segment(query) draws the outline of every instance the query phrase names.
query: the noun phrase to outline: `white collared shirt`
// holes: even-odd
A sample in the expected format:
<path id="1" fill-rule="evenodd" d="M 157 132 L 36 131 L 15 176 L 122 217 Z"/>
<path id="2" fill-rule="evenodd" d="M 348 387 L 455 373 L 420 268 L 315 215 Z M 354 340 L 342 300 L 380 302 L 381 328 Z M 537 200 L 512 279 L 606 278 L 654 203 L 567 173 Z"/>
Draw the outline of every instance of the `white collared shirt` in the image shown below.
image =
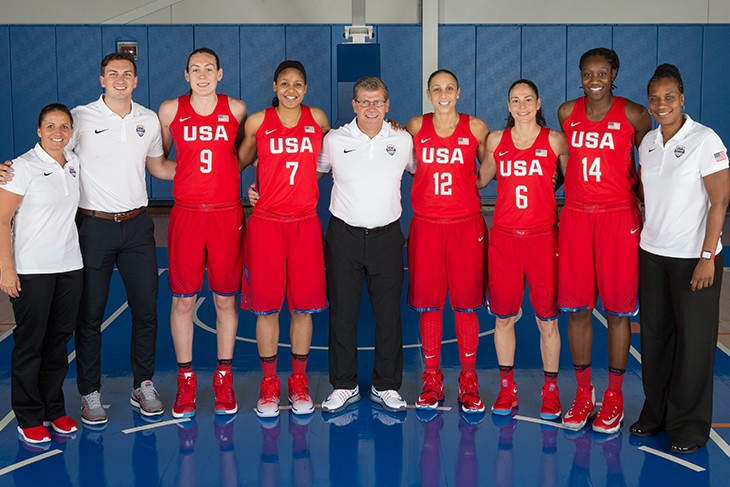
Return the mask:
<path id="1" fill-rule="evenodd" d="M 74 121 L 73 135 L 68 147 L 74 149 L 82 167 L 80 208 L 112 213 L 125 212 L 148 204 L 145 176 L 146 158 L 163 155 L 162 141 L 159 120 L 154 112 L 132 101 L 132 111 L 123 118 L 116 114 L 103 102 L 103 96 L 88 105 L 79 106 L 72 110 Z"/>
<path id="2" fill-rule="evenodd" d="M 75 220 L 79 198 L 79 173 L 78 160 L 72 152 L 64 152 L 66 163 L 63 168 L 37 144 L 33 149 L 13 160 L 13 179 L 0 188 L 24 196 L 14 216 L 11 239 L 14 269 L 19 274 L 47 274 L 65 272 L 81 269 L 83 265 Z"/>
<path id="3" fill-rule="evenodd" d="M 694 121 L 685 113 L 685 123 L 677 133 L 664 145 L 661 128 L 654 129 L 645 136 L 639 148 L 641 172 L 645 198 L 645 223 L 641 235 L 641 248 L 656 255 L 678 258 L 699 258 L 705 236 L 707 214 L 710 206 L 709 197 L 702 178 L 728 168 L 727 151 L 721 140 L 713 130 Z M 722 251 L 722 243 L 718 240 L 715 252 Z"/>
<path id="4" fill-rule="evenodd" d="M 333 180 L 330 208 L 331 214 L 352 226 L 370 228 L 385 226 L 397 220 L 402 213 L 400 188 L 404 169 L 413 174 L 416 167 L 413 140 L 409 133 L 392 129 L 389 123 L 384 122 L 380 132 L 372 139 L 361 131 L 355 118 L 352 122 L 329 132 L 324 139 L 318 162 L 317 171 L 325 173 L 332 170 Z"/>

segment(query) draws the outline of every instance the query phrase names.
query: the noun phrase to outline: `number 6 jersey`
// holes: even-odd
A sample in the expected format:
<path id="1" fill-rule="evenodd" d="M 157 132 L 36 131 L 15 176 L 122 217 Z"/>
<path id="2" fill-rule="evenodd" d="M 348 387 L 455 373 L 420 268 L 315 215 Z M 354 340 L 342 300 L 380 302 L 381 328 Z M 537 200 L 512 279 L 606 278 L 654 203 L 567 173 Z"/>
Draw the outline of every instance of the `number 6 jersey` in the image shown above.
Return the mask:
<path id="1" fill-rule="evenodd" d="M 176 201 L 197 204 L 209 204 L 214 205 L 236 203 L 240 200 L 240 172 L 238 168 L 238 159 L 234 146 L 239 124 L 229 107 L 228 96 L 218 93 L 218 102 L 212 114 L 205 116 L 198 115 L 190 104 L 190 96 L 185 95 L 178 97 L 178 108 L 175 117 L 169 126 L 175 143 L 177 167 L 173 182 L 173 195 Z"/>
<path id="2" fill-rule="evenodd" d="M 532 145 L 527 149 L 517 149 L 512 141 L 511 128 L 506 128 L 494 153 L 494 157 L 497 168 L 497 198 L 493 220 L 494 226 L 506 229 L 528 229 L 533 230 L 546 229 L 556 224 L 558 220 L 556 204 L 552 179 L 557 167 L 557 157 L 551 147 L 549 137 L 551 129 L 543 127 Z"/>
<path id="3" fill-rule="evenodd" d="M 570 116 L 565 120 L 563 127 L 569 146 L 570 153 L 565 176 L 565 186 L 566 202 L 576 209 L 585 208 L 591 211 L 598 209 L 608 209 L 635 204 L 634 184 L 638 181 L 633 158 L 634 130 L 625 114 L 626 98 L 614 97 L 612 107 L 601 121 L 595 122 L 588 120 L 585 108 L 586 96 L 577 99 Z"/>

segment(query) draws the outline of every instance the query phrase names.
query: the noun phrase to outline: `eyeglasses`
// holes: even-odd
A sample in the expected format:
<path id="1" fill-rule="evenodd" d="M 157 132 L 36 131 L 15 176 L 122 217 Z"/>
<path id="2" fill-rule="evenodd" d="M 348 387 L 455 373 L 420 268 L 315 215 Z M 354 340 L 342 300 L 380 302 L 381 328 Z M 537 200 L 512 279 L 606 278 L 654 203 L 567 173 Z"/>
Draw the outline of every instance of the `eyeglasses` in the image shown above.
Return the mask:
<path id="1" fill-rule="evenodd" d="M 363 108 L 367 108 L 372 105 L 376 108 L 381 108 L 385 105 L 385 101 L 381 100 L 369 101 L 371 100 L 355 100 L 355 102 L 359 104 L 359 106 Z"/>

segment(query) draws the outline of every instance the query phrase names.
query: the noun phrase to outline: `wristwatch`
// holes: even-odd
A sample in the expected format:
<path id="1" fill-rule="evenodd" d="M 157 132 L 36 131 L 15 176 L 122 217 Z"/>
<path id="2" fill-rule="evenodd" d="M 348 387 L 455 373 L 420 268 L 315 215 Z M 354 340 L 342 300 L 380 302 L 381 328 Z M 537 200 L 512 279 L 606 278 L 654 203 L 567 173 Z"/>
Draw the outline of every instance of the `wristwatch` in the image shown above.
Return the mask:
<path id="1" fill-rule="evenodd" d="M 714 260 L 715 256 L 713 252 L 705 250 L 703 250 L 701 254 L 701 258 L 707 260 Z"/>

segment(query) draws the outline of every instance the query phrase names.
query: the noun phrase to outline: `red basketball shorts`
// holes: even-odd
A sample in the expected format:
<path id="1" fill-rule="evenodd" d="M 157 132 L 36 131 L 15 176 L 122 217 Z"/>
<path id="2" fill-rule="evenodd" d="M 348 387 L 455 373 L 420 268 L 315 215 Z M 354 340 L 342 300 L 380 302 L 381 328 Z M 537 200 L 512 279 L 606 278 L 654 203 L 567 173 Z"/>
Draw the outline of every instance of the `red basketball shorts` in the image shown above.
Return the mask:
<path id="1" fill-rule="evenodd" d="M 634 316 L 638 311 L 638 260 L 641 224 L 641 215 L 636 205 L 602 212 L 583 212 L 566 205 L 561 214 L 559 232 L 559 291 L 558 304 L 563 311 L 573 311 L 595 308 L 599 293 L 605 311 L 621 316 Z"/>
<path id="2" fill-rule="evenodd" d="M 200 210 L 201 206 L 176 203 L 171 210 L 168 229 L 169 283 L 171 295 L 179 297 L 187 297 L 195 295 L 201 289 L 207 262 L 209 287 L 215 293 L 221 295 L 232 295 L 241 292 L 243 258 L 242 253 L 242 242 L 245 224 L 243 208 L 239 203 L 230 206 Z"/>
<path id="3" fill-rule="evenodd" d="M 411 221 L 407 249 L 409 282 L 408 303 L 411 308 L 421 312 L 441 309 L 448 291 L 452 307 L 455 311 L 472 312 L 484 306 L 485 271 L 488 231 L 481 213 L 464 219 L 450 220 L 444 223 L 437 219 L 431 219 L 415 216 Z"/>
<path id="4" fill-rule="evenodd" d="M 488 254 L 488 288 L 487 309 L 489 313 L 500 318 L 506 318 L 518 314 L 523 297 L 526 282 L 530 290 L 530 300 L 537 317 L 545 322 L 556 319 L 558 315 L 557 301 L 558 291 L 558 235 L 557 228 L 551 228 L 534 231 L 526 230 L 513 230 L 493 227 Z"/>
<path id="5" fill-rule="evenodd" d="M 323 244 L 321 223 L 316 213 L 297 219 L 296 218 L 275 220 L 261 217 L 255 213 L 250 217 L 245 239 L 245 272 L 244 279 L 248 279 L 250 287 L 250 296 L 248 308 L 253 314 L 264 315 L 279 312 L 286 296 L 290 311 L 309 313 L 320 312 L 327 308 Z"/>

